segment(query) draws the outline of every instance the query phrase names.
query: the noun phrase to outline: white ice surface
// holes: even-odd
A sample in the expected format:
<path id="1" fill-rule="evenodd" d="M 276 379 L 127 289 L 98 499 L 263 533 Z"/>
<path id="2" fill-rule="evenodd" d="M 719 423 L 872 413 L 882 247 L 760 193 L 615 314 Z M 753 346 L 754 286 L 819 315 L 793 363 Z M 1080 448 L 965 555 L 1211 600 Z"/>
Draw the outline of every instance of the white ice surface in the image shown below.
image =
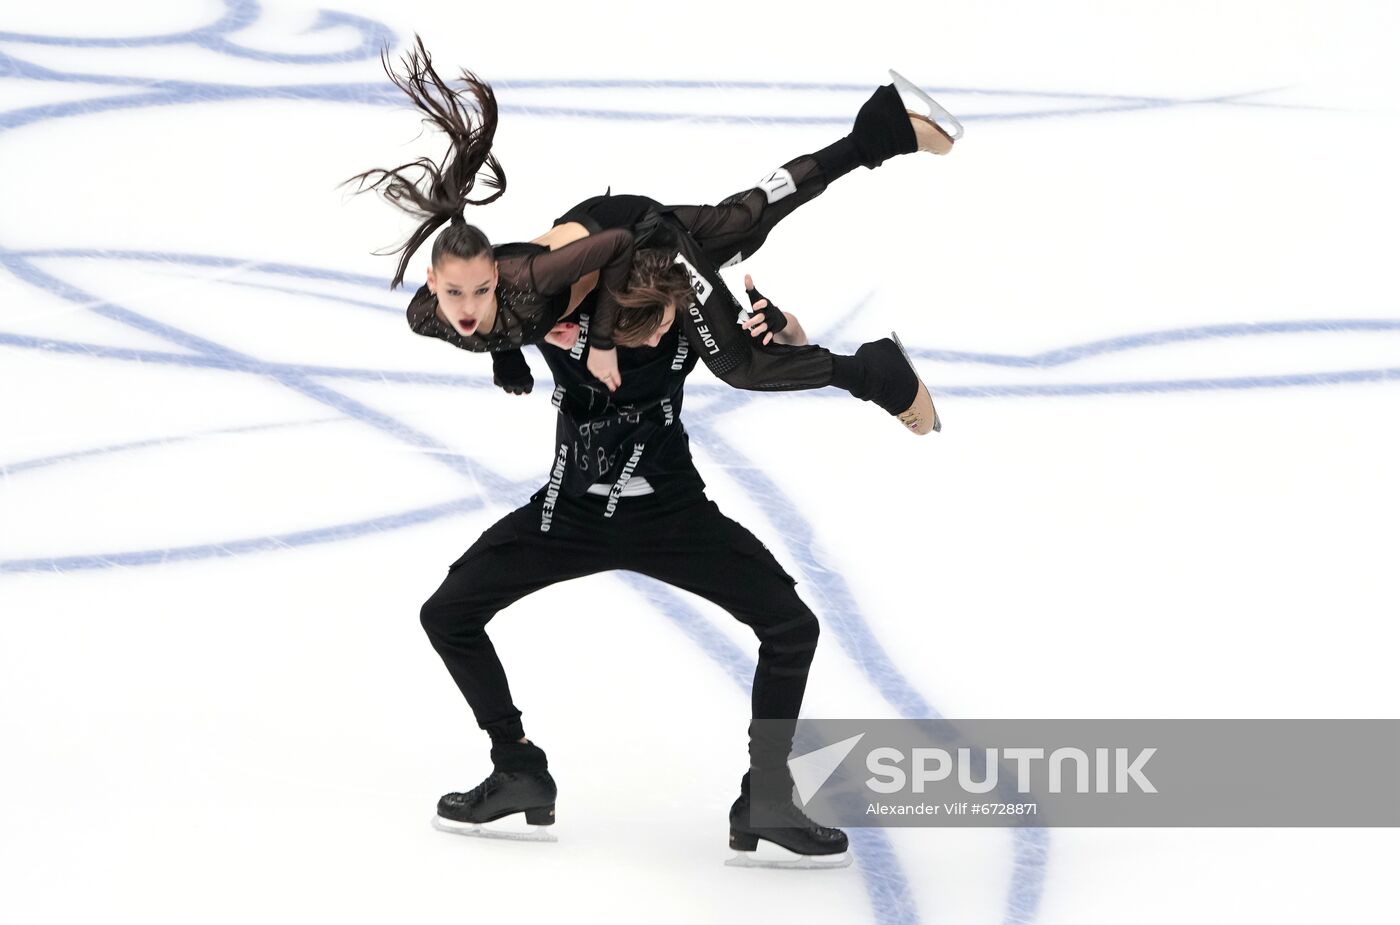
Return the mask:
<path id="1" fill-rule="evenodd" d="M 883 829 L 884 853 L 858 832 L 856 866 L 835 872 L 726 869 L 725 814 L 744 764 L 748 696 L 741 669 L 712 660 L 684 631 L 688 614 L 753 657 L 753 635 L 711 605 L 610 575 L 550 588 L 491 624 L 517 698 L 561 785 L 557 845 L 456 839 L 428 827 L 437 794 L 474 785 L 488 770 L 485 742 L 417 624 L 418 607 L 472 538 L 544 480 L 553 425 L 544 363 L 528 400 L 491 389 L 487 362 L 408 333 L 382 256 L 409 226 L 381 202 L 336 188 L 351 173 L 441 151 L 388 89 L 374 55 L 335 55 L 380 35 L 423 34 L 443 66 L 469 65 L 498 86 L 507 195 L 475 217 L 498 241 L 532 238 L 571 203 L 609 187 L 673 202 L 713 202 L 834 137 L 891 65 L 935 92 L 968 128 L 950 158 L 907 157 L 845 179 L 783 226 L 745 269 L 821 342 L 848 347 L 897 327 L 938 396 L 945 432 L 915 440 L 874 410 L 828 392 L 737 398 L 697 371 L 685 412 L 711 496 L 773 548 L 825 625 L 803 712 L 809 716 L 893 716 L 912 700 L 949 717 L 1395 717 L 1396 527 L 1400 506 L 1400 307 L 1395 296 L 1398 7 L 1371 2 L 1041 2 L 763 6 L 338 0 L 325 30 L 310 0 L 8 4 L 0 15 L 0 752 L 0 922 L 656 922 L 1157 923 L 1394 921 L 1394 830 L 1054 829 L 1036 857 L 1004 830 Z M 228 17 L 248 22 L 222 38 L 152 43 Z M 860 623 L 883 651 L 858 657 L 843 629 Z"/>

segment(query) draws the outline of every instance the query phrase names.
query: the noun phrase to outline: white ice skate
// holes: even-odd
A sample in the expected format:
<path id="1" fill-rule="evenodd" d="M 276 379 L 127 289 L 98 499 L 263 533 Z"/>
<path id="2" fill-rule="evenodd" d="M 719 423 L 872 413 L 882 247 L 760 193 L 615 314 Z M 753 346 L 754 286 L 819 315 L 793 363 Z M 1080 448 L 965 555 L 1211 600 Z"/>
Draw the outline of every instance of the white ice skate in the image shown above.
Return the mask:
<path id="1" fill-rule="evenodd" d="M 947 154 L 963 133 L 963 126 L 955 117 L 918 86 L 891 68 L 889 72 L 896 90 L 904 101 L 912 119 L 918 120 L 932 127 L 934 133 L 925 132 L 919 141 L 920 149 L 937 154 Z M 923 113 L 910 108 L 910 104 L 923 110 Z"/>
<path id="2" fill-rule="evenodd" d="M 431 824 L 437 830 L 454 834 L 476 837 L 539 842 L 557 842 L 558 838 L 542 825 L 533 825 L 526 829 L 512 828 L 512 822 L 507 819 L 496 820 L 488 824 L 456 821 L 435 814 Z"/>

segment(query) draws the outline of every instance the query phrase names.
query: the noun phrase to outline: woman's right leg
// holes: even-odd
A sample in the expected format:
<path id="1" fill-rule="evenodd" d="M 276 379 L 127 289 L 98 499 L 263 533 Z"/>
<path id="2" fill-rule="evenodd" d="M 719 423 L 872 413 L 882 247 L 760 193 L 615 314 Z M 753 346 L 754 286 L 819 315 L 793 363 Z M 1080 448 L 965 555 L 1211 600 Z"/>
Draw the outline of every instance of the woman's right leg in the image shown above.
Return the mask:
<path id="1" fill-rule="evenodd" d="M 929 391 L 904 353 L 889 337 L 861 345 L 853 356 L 835 354 L 818 345 L 763 344 L 740 326 L 739 313 L 744 309 L 730 291 L 702 246 L 681 229 L 677 235 L 681 257 L 691 277 L 696 296 L 679 317 L 687 337 L 713 375 L 734 388 L 758 391 L 793 391 L 833 386 L 849 392 L 858 399 L 873 402 L 917 435 L 941 428 Z"/>

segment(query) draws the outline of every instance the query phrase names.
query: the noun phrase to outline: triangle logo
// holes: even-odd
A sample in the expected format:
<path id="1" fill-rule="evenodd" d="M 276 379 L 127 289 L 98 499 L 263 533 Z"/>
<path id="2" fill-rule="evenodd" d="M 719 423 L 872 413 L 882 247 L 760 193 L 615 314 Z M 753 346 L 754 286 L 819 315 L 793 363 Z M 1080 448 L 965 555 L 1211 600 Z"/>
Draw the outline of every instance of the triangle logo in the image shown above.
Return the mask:
<path id="1" fill-rule="evenodd" d="M 855 736 L 791 759 L 788 763 L 801 803 L 805 806 L 836 770 L 864 736 L 865 732 Z"/>

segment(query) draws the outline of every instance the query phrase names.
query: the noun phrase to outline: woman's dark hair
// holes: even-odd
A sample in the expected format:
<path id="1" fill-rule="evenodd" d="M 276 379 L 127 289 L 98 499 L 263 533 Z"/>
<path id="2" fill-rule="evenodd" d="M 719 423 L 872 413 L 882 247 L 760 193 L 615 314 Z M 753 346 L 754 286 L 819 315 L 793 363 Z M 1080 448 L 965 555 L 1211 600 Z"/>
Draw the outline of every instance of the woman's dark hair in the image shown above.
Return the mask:
<path id="1" fill-rule="evenodd" d="M 391 169 L 373 169 L 350 178 L 346 183 L 359 181 L 357 192 L 375 190 L 393 205 L 423 221 L 402 245 L 378 254 L 402 253 L 391 288 L 401 284 L 412 255 L 444 222 L 452 225 L 433 243 L 432 260 L 435 265 L 444 254 L 468 260 L 490 251 L 491 245 L 484 232 L 465 221 L 463 210 L 466 205 L 485 205 L 502 196 L 507 181 L 499 161 L 490 152 L 498 122 L 498 109 L 492 87 L 464 68 L 461 79 L 467 90 L 454 90 L 437 74 L 421 38 L 415 35 L 415 45 L 401 59 L 403 74 L 394 71 L 386 49 L 380 57 L 390 79 L 424 115 L 424 121 L 446 133 L 452 147 L 438 163 L 425 157 Z M 484 167 L 483 185 L 496 191 L 482 200 L 468 197 Z"/>
<path id="2" fill-rule="evenodd" d="M 666 305 L 673 305 L 677 314 L 688 309 L 694 294 L 689 275 L 684 266 L 675 262 L 675 252 L 663 249 L 644 248 L 636 251 L 626 290 L 615 295 L 619 308 L 614 327 L 614 342 L 621 346 L 637 346 L 645 343 L 662 323 Z"/>

